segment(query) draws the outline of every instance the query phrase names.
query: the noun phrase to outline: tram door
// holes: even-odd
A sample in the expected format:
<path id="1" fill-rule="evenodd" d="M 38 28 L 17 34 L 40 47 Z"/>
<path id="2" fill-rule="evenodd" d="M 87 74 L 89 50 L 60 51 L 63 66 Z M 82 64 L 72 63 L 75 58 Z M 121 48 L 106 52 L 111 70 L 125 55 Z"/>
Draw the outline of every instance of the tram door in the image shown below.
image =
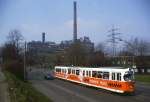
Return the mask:
<path id="1" fill-rule="evenodd" d="M 83 70 L 80 69 L 79 72 L 80 70 L 79 77 L 82 82 L 83 78 Z"/>

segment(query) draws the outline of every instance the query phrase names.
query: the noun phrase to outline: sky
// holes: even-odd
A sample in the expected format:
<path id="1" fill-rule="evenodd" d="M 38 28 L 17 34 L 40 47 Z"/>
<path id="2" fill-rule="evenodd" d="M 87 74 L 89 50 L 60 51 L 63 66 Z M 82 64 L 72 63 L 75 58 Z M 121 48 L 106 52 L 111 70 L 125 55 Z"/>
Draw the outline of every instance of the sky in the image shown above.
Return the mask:
<path id="1" fill-rule="evenodd" d="M 30 41 L 34 40 L 36 41 L 41 40 L 41 36 L 42 32 L 46 32 L 46 41 L 54 41 L 58 43 L 64 40 L 69 40 L 73 39 L 73 24 L 72 26 L 73 18 L 73 0 L 0 0 L 0 44 L 6 43 L 5 42 L 9 32 L 14 29 L 20 30 L 26 41 Z M 78 38 L 85 36 L 88 36 L 93 42 L 97 44 L 100 42 L 104 42 L 108 40 L 109 31 L 113 24 L 118 30 L 116 31 L 122 34 L 119 36 L 123 39 L 129 39 L 137 37 L 148 41 L 150 37 L 150 0 L 74 0 L 77 1 L 78 29 Z"/>

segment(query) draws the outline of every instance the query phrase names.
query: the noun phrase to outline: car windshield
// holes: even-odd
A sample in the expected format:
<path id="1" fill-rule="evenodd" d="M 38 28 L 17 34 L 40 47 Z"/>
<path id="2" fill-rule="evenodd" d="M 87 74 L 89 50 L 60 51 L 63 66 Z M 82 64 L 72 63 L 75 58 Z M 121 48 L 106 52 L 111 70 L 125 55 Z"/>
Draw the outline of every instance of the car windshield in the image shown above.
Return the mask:
<path id="1" fill-rule="evenodd" d="M 46 75 L 51 76 L 51 74 L 48 74 Z"/>
<path id="2" fill-rule="evenodd" d="M 125 73 L 124 78 L 125 81 L 133 81 L 134 80 L 133 71 L 129 71 Z"/>

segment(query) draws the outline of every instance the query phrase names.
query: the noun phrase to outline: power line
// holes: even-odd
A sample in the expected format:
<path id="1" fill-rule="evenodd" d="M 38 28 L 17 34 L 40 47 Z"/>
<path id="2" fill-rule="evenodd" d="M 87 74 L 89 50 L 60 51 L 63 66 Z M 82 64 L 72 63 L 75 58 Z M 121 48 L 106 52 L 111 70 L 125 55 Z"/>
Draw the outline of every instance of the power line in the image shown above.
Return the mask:
<path id="1" fill-rule="evenodd" d="M 111 39 L 107 39 L 109 40 L 107 41 L 112 43 L 112 49 L 113 57 L 116 56 L 116 46 L 118 42 L 116 42 L 118 41 L 116 40 L 121 39 L 117 36 L 121 34 L 116 32 L 118 29 L 113 26 L 115 25 L 112 25 L 112 29 L 108 31 L 108 32 L 112 33 L 107 36 Z"/>

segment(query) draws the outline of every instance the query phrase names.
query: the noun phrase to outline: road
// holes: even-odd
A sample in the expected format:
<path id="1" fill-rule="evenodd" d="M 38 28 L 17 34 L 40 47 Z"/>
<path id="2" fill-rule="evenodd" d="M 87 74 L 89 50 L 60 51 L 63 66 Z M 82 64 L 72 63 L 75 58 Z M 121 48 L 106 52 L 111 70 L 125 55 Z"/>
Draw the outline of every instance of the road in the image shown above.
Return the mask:
<path id="1" fill-rule="evenodd" d="M 41 92 L 43 93 L 55 102 L 110 102 L 112 101 L 117 102 L 115 101 L 122 102 L 150 102 L 150 84 L 146 84 L 137 82 L 136 85 L 136 90 L 134 94 L 132 95 L 122 95 L 110 92 L 105 90 L 92 88 L 90 87 L 84 86 L 59 79 L 49 80 L 43 80 L 43 76 L 46 71 L 41 71 L 40 69 L 38 70 L 33 70 L 28 74 L 29 78 L 32 83 L 33 86 Z"/>

